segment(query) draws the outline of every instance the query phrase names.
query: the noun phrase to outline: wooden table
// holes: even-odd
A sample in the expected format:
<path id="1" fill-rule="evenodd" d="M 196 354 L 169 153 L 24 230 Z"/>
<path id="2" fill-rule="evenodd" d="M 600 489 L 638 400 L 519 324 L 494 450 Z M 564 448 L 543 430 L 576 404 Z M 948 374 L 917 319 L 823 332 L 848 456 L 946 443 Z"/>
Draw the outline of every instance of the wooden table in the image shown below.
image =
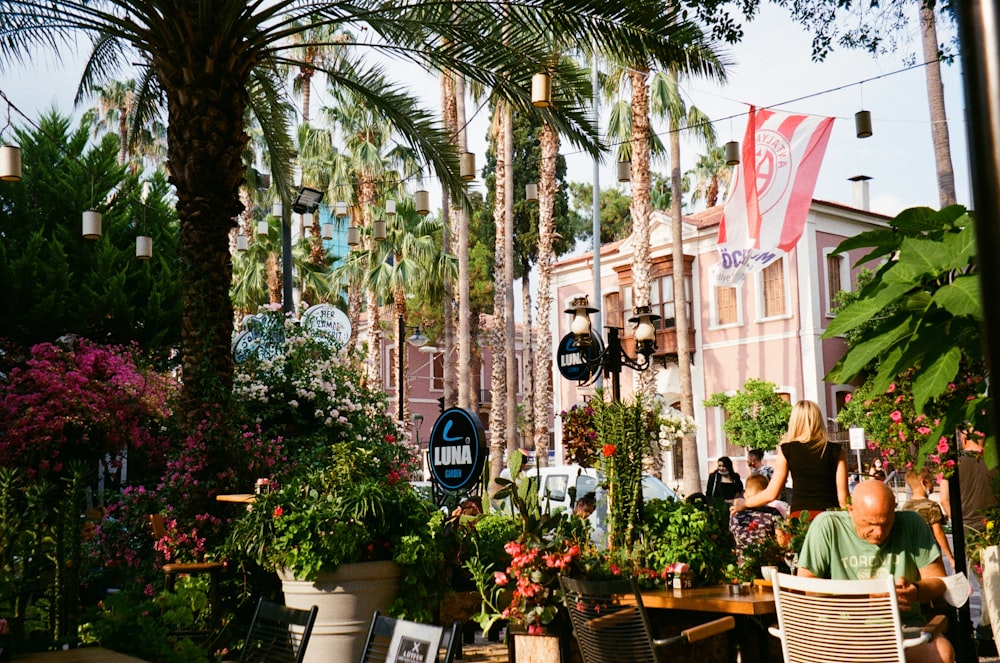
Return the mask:
<path id="1" fill-rule="evenodd" d="M 256 495 L 252 493 L 241 493 L 239 494 L 220 494 L 216 496 L 216 500 L 222 502 L 226 502 L 248 504 L 254 504 L 256 497 Z"/>
<path id="2" fill-rule="evenodd" d="M 771 589 L 755 586 L 746 594 L 732 594 L 728 586 L 718 586 L 693 589 L 648 591 L 642 593 L 642 599 L 645 606 L 651 609 L 667 609 L 717 613 L 735 615 L 763 615 L 775 613 L 774 596 Z"/>
<path id="3" fill-rule="evenodd" d="M 73 649 L 27 654 L 15 656 L 13 660 L 20 663 L 146 663 L 144 660 L 99 647 L 83 647 Z"/>
<path id="4" fill-rule="evenodd" d="M 646 591 L 642 593 L 642 600 L 649 613 L 651 623 L 676 631 L 679 623 L 684 627 L 707 621 L 716 616 L 731 615 L 735 617 L 736 625 L 732 635 L 730 649 L 722 656 L 718 651 L 701 658 L 702 663 L 716 656 L 732 662 L 739 660 L 743 663 L 760 663 L 775 660 L 781 660 L 780 643 L 768 634 L 766 628 L 776 611 L 773 592 L 770 587 L 753 586 L 747 594 L 733 594 L 727 585 L 694 589 Z"/>

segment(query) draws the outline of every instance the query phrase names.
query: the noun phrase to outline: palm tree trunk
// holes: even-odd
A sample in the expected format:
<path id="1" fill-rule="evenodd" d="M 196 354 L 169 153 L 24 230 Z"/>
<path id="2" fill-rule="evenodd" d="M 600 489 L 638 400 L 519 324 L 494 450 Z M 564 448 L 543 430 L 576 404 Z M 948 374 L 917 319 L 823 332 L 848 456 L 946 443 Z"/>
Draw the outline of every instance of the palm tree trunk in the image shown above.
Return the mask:
<path id="1" fill-rule="evenodd" d="M 935 159 L 940 205 L 944 207 L 956 203 L 956 195 L 953 166 L 950 151 L 950 141 L 941 75 L 939 49 L 934 8 L 925 3 L 920 8 L 921 39 L 924 59 L 927 64 L 925 72 L 932 131 L 932 140 Z"/>
<path id="2" fill-rule="evenodd" d="M 224 416 L 230 408 L 233 379 L 233 360 L 230 347 L 234 313 L 229 294 L 232 277 L 232 262 L 229 250 L 229 234 L 242 210 L 238 195 L 244 172 L 242 156 L 249 139 L 242 125 L 245 114 L 246 79 L 221 75 L 210 77 L 211 88 L 197 89 L 198 82 L 208 83 L 196 77 L 182 85 L 172 77 L 183 75 L 179 63 L 154 61 L 153 65 L 167 93 L 169 182 L 175 186 L 180 227 L 179 238 L 180 280 L 184 305 L 181 324 L 181 340 L 183 381 L 179 410 L 185 430 L 193 431 L 204 416 L 206 404 L 218 403 Z M 224 425 L 218 432 L 224 436 L 227 432 Z"/>
<path id="3" fill-rule="evenodd" d="M 397 316 L 401 316 L 403 320 L 403 326 L 397 324 L 395 333 L 396 355 L 396 360 L 390 370 L 395 374 L 397 414 L 401 412 L 401 426 L 404 431 L 409 431 L 409 409 L 406 394 L 407 359 L 406 328 L 406 299 L 405 292 L 398 287 L 394 293 L 394 305 Z"/>
<path id="4" fill-rule="evenodd" d="M 559 135 L 551 125 L 543 124 L 540 135 L 541 160 L 539 178 L 539 212 L 537 314 L 536 320 L 537 334 L 534 393 L 534 437 L 536 458 L 543 467 L 547 462 L 549 450 L 550 424 L 553 415 L 551 310 L 552 306 L 551 273 L 555 260 L 553 252 L 554 208 L 556 189 L 556 166 L 559 147 Z"/>
<path id="5" fill-rule="evenodd" d="M 512 110 L 509 104 L 504 103 L 504 127 L 503 156 L 505 166 L 504 170 L 505 192 L 503 203 L 505 231 L 504 236 L 504 319 L 505 333 L 504 353 L 506 373 L 506 399 L 505 399 L 507 443 L 508 454 L 512 454 L 519 446 L 517 418 L 517 365 L 514 310 L 514 262 L 513 239 L 514 230 L 513 215 L 513 141 Z"/>
<path id="6" fill-rule="evenodd" d="M 491 381 L 490 437 L 491 445 L 491 493 L 495 488 L 495 481 L 504 467 L 505 441 L 507 436 L 505 403 L 507 399 L 506 367 L 504 359 L 505 337 L 506 286 L 505 247 L 506 224 L 504 220 L 507 191 L 505 174 L 507 163 L 502 156 L 496 162 L 495 183 L 494 220 L 496 229 L 494 261 L 494 300 L 491 333 L 491 350 L 492 354 Z M 496 108 L 493 123 L 494 143 L 502 150 L 505 140 L 505 124 L 503 120 L 505 102 L 499 101 Z"/>
<path id="7" fill-rule="evenodd" d="M 685 272 L 682 213 L 682 185 L 679 126 L 675 123 L 670 134 L 671 192 L 671 217 L 674 309 L 681 411 L 688 416 L 694 416 L 694 409 L 691 367 L 691 349 L 689 339 L 690 324 L 685 293 Z M 701 491 L 701 485 L 697 443 L 694 434 L 684 435 L 682 446 L 684 493 L 690 495 Z M 667 483 L 672 483 L 674 477 L 664 475 L 662 479 Z M 664 474 L 669 466 L 664 457 L 662 466 Z M 662 454 L 672 453 L 672 450 L 663 449 Z"/>
<path id="8" fill-rule="evenodd" d="M 472 353 L 469 250 L 468 209 L 463 205 L 455 206 L 454 220 L 457 225 L 457 242 L 454 250 L 458 259 L 459 278 L 457 300 L 458 329 L 456 342 L 458 347 L 457 364 L 461 369 L 457 371 L 453 353 L 449 352 L 447 365 L 451 372 L 450 379 L 446 379 L 446 389 L 457 392 L 458 406 L 468 409 L 475 409 L 475 399 L 471 397 L 472 382 L 470 372 L 466 369 L 471 365 Z M 460 76 L 456 79 L 455 94 L 458 126 L 460 127 L 460 143 L 462 152 L 467 149 L 465 97 L 466 86 L 464 77 Z"/>
<path id="9" fill-rule="evenodd" d="M 535 353 L 533 349 L 531 320 L 532 298 L 530 290 L 530 280 L 528 272 L 530 266 L 526 265 L 523 272 L 522 285 L 522 360 L 523 364 L 522 405 L 523 429 L 524 445 L 534 448 L 534 392 L 533 388 L 534 378 L 533 365 Z M 543 462 L 541 466 L 547 464 Z"/>
<path id="10" fill-rule="evenodd" d="M 651 204 L 650 200 L 649 107 L 649 92 L 647 82 L 648 68 L 632 68 L 629 74 L 632 92 L 631 106 L 632 126 L 632 140 L 631 181 L 632 195 L 630 210 L 633 227 L 632 233 L 634 249 L 632 268 L 634 283 L 634 306 L 646 306 L 650 304 L 651 283 L 650 226 Z M 655 379 L 654 370 L 639 372 L 637 391 L 647 395 L 653 394 Z"/>

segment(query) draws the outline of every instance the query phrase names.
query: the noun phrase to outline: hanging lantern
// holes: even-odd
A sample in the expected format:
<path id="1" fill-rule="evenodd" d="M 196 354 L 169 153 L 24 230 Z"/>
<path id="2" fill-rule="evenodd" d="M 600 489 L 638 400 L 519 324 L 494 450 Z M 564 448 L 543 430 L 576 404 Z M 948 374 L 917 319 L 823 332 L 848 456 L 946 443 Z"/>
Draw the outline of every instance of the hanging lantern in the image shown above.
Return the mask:
<path id="1" fill-rule="evenodd" d="M 91 240 L 95 240 L 101 237 L 102 233 L 102 217 L 101 213 L 93 210 L 88 210 L 83 213 L 82 218 L 82 234 L 85 239 Z"/>
<path id="2" fill-rule="evenodd" d="M 334 233 L 334 225 L 331 223 L 326 223 L 321 225 L 321 238 L 324 240 L 329 240 L 333 239 Z"/>
<path id="3" fill-rule="evenodd" d="M 631 182 L 631 165 L 630 161 L 619 161 L 617 165 L 617 178 L 618 182 Z"/>
<path id="4" fill-rule="evenodd" d="M 725 144 L 724 150 L 726 163 L 727 166 L 739 165 L 740 161 L 740 146 L 738 141 L 730 141 Z"/>
<path id="5" fill-rule="evenodd" d="M 4 145 L 0 147 L 0 181 L 20 181 L 22 172 L 21 151 L 19 147 L 12 145 Z"/>
<path id="6" fill-rule="evenodd" d="M 373 238 L 377 241 L 385 241 L 387 233 L 387 225 L 385 220 L 375 220 L 373 223 Z"/>
<path id="7" fill-rule="evenodd" d="M 460 157 L 460 178 L 464 181 L 470 181 L 475 179 L 475 154 L 471 152 L 463 152 Z"/>
<path id="8" fill-rule="evenodd" d="M 269 234 L 269 225 L 267 220 L 261 220 L 257 222 L 257 235 L 260 237 L 267 237 Z"/>
<path id="9" fill-rule="evenodd" d="M 527 183 L 525 186 L 525 197 L 527 202 L 537 202 L 538 198 L 538 187 L 536 183 Z"/>
<path id="10" fill-rule="evenodd" d="M 309 229 L 315 229 L 316 225 L 315 220 L 315 215 L 309 212 L 307 212 L 302 214 L 302 223 L 304 228 Z"/>
<path id="11" fill-rule="evenodd" d="M 858 138 L 866 138 L 872 136 L 873 132 L 870 111 L 864 110 L 856 112 L 855 116 L 856 134 Z"/>
<path id="12" fill-rule="evenodd" d="M 277 201 L 272 204 L 271 212 L 271 216 L 278 218 L 282 218 L 283 212 L 283 207 L 281 202 Z"/>
<path id="13" fill-rule="evenodd" d="M 354 247 L 360 245 L 360 229 L 355 226 L 349 226 L 347 232 L 347 243 L 349 247 Z"/>
<path id="14" fill-rule="evenodd" d="M 387 216 L 391 217 L 396 214 L 396 201 L 393 199 L 387 199 L 385 203 L 385 212 Z"/>
<path id="15" fill-rule="evenodd" d="M 141 235 L 136 237 L 136 257 L 140 260 L 150 260 L 152 257 L 152 237 Z"/>
<path id="16" fill-rule="evenodd" d="M 425 190 L 418 190 L 415 194 L 415 205 L 417 214 L 423 216 L 428 215 L 430 210 L 429 197 L 429 192 Z"/>
<path id="17" fill-rule="evenodd" d="M 236 237 L 236 250 L 241 253 L 246 252 L 248 249 L 249 239 L 247 235 L 240 233 Z"/>
<path id="18" fill-rule="evenodd" d="M 347 216 L 347 203 L 344 201 L 337 201 L 335 205 L 335 215 L 338 217 L 342 217 Z"/>
<path id="19" fill-rule="evenodd" d="M 544 72 L 540 72 L 533 75 L 531 87 L 531 98 L 533 107 L 545 108 L 551 106 L 551 78 L 549 74 Z"/>

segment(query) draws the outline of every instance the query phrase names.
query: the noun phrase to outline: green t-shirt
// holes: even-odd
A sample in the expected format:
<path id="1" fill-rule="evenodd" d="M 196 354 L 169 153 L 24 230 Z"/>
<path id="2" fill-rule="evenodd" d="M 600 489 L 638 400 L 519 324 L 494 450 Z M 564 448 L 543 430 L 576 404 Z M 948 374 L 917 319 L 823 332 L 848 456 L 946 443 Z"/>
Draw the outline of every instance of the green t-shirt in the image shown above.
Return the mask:
<path id="1" fill-rule="evenodd" d="M 836 579 L 868 579 L 885 577 L 904 578 L 914 582 L 920 579 L 920 570 L 939 558 L 940 554 L 930 529 L 918 513 L 898 510 L 889 538 L 879 547 L 859 537 L 848 511 L 823 512 L 810 524 L 798 561 L 799 566 L 809 570 L 818 577 Z M 905 623 L 921 623 L 920 605 L 914 604 L 910 611 L 901 615 Z"/>

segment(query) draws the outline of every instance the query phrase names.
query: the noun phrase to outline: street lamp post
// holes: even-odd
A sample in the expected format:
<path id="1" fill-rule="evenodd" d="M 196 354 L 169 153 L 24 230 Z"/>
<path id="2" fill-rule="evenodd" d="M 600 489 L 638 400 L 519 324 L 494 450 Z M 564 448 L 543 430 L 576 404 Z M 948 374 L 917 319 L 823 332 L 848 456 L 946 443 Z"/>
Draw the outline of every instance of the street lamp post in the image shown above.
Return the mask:
<path id="1" fill-rule="evenodd" d="M 620 328 L 608 325 L 608 339 L 606 347 L 600 349 L 601 339 L 593 334 L 591 326 L 590 315 L 599 311 L 590 306 L 587 296 L 581 296 L 573 299 L 566 313 L 572 316 L 571 326 L 572 346 L 578 349 L 580 361 L 588 367 L 590 378 L 580 383 L 591 383 L 603 371 L 604 377 L 610 377 L 612 381 L 612 396 L 615 401 L 620 401 L 620 375 L 622 367 L 626 366 L 637 371 L 646 371 L 651 365 L 651 356 L 656 349 L 656 332 L 654 323 L 659 320 L 660 316 L 653 314 L 649 306 L 635 307 L 634 316 L 628 320 L 634 325 L 634 334 L 637 356 L 632 358 L 621 345 Z M 593 347 L 596 343 L 598 348 L 595 353 Z"/>
<path id="2" fill-rule="evenodd" d="M 405 423 L 404 400 L 405 402 L 404 355 L 406 348 L 403 342 L 404 338 L 406 342 L 415 347 L 421 347 L 427 344 L 428 338 L 421 333 L 419 325 L 408 327 L 406 326 L 404 317 L 401 313 L 398 317 L 398 337 L 400 341 L 397 351 L 397 383 L 398 415 L 399 421 Z M 407 328 L 415 330 L 414 334 L 407 338 L 405 336 Z"/>

